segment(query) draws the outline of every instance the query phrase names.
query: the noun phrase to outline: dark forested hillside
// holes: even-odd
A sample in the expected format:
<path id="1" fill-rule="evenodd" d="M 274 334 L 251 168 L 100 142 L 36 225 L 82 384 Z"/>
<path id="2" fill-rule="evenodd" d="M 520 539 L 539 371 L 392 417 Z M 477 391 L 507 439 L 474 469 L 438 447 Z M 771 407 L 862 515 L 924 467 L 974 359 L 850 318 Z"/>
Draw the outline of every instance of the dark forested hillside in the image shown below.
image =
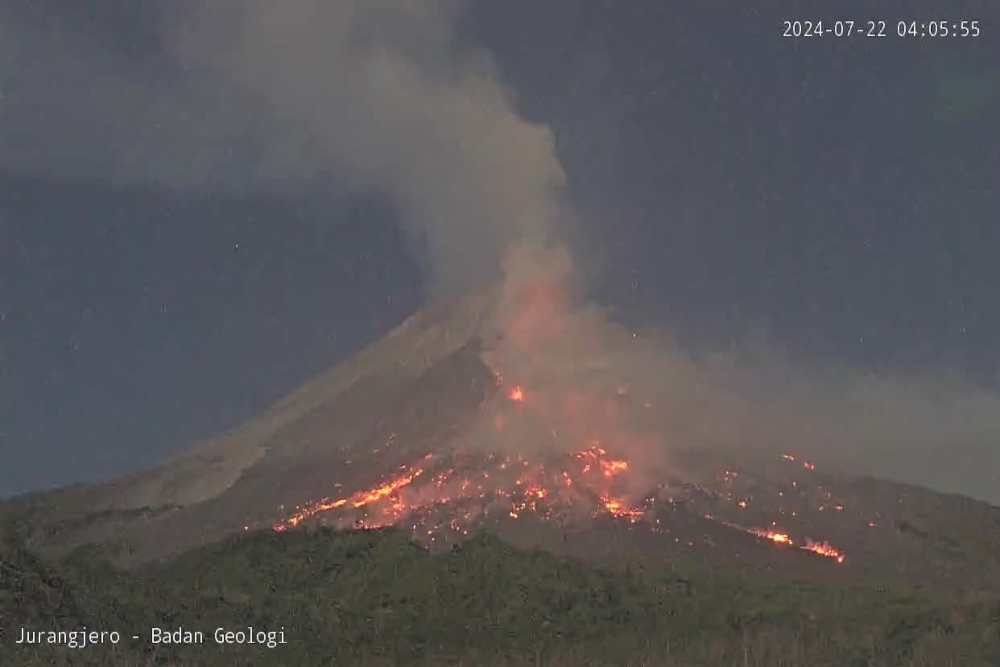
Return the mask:
<path id="1" fill-rule="evenodd" d="M 272 664 L 657 665 L 837 665 L 996 665 L 1000 659 L 1000 598 L 947 599 L 946 595 L 873 586 L 850 588 L 730 578 L 690 563 L 654 569 L 632 565 L 601 569 L 539 551 L 520 551 L 485 533 L 446 553 L 431 554 L 398 530 L 341 532 L 319 529 L 279 535 L 270 532 L 252 533 L 128 573 L 112 568 L 97 548 L 85 548 L 58 562 L 44 562 L 30 555 L 11 533 L 6 535 L 0 566 L 0 622 L 4 633 L 0 663 L 7 665 L 90 664 Z M 124 638 L 117 647 L 25 647 L 13 643 L 20 628 L 118 630 Z M 270 649 L 260 646 L 217 646 L 211 635 L 216 627 L 238 630 L 247 626 L 284 631 L 288 643 Z M 150 645 L 151 627 L 204 631 L 205 644 L 194 646 Z"/>

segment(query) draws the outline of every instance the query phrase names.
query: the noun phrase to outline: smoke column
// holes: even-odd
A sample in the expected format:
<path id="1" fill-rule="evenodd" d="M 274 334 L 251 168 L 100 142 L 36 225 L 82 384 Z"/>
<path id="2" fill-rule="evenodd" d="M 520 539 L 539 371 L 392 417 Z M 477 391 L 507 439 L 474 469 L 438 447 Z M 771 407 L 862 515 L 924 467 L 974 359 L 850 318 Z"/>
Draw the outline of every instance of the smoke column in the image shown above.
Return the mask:
<path id="1" fill-rule="evenodd" d="M 455 2 L 400 2 L 396 0 L 311 0 L 220 2 L 206 0 L 159 11 L 154 28 L 159 51 L 144 60 L 115 50 L 121 47 L 65 23 L 37 21 L 27 9 L 0 9 L 0 83 L 19 93 L 3 101 L 4 125 L 18 131 L 0 133 L 0 167 L 13 171 L 211 191 L 294 191 L 305 186 L 385 194 L 394 202 L 416 246 L 428 261 L 432 295 L 461 292 L 498 274 L 504 251 L 515 241 L 543 245 L 549 238 L 565 180 L 549 128 L 522 120 L 488 53 L 460 44 L 456 34 L 461 7 Z"/>
<path id="2" fill-rule="evenodd" d="M 499 315 L 507 342 L 491 359 L 508 377 L 525 385 L 528 396 L 565 396 L 583 390 L 613 394 L 618 385 L 628 385 L 629 395 L 650 399 L 648 431 L 659 434 L 663 447 L 745 448 L 765 445 L 808 450 L 859 469 L 979 495 L 1000 503 L 1000 395 L 937 372 L 869 376 L 857 370 L 804 363 L 769 349 L 755 355 L 752 346 L 729 353 L 697 352 L 616 327 L 602 314 L 572 300 L 573 261 L 559 245 L 555 226 L 562 215 L 566 179 L 549 129 L 521 118 L 488 53 L 461 43 L 459 3 L 391 0 L 218 0 L 150 5 L 152 39 L 135 39 L 152 46 L 140 58 L 123 47 L 125 39 L 81 30 L 76 22 L 44 22 L 47 2 L 0 4 L 0 169 L 12 172 L 210 192 L 293 192 L 305 186 L 387 194 L 396 204 L 416 247 L 426 251 L 432 296 L 463 293 L 503 272 L 507 309 Z"/>
<path id="3" fill-rule="evenodd" d="M 218 3 L 205 3 L 190 28 L 179 35 L 177 50 L 184 62 L 209 69 L 259 96 L 280 123 L 265 161 L 281 176 L 285 168 L 293 171 L 296 155 L 314 153 L 318 165 L 329 164 L 359 187 L 383 189 L 396 199 L 414 233 L 425 238 L 437 289 L 463 286 L 498 266 L 503 250 L 515 240 L 545 241 L 564 179 L 549 129 L 519 118 L 510 95 L 499 82 L 495 69 L 487 54 L 458 46 L 454 34 L 458 11 L 452 3 L 404 3 L 393 1 L 328 2 L 313 0 L 277 3 L 257 0 L 222 9 Z"/>

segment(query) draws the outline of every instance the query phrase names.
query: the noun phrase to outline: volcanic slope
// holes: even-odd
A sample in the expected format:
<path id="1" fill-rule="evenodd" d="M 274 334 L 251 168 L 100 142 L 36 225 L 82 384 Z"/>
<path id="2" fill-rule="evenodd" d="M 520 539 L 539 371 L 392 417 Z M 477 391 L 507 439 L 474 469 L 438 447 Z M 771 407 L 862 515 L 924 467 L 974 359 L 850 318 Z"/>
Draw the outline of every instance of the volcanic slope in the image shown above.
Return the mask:
<path id="1" fill-rule="evenodd" d="M 664 442 L 659 434 L 664 414 L 641 384 L 629 384 L 631 334 L 591 311 L 565 312 L 549 291 L 535 291 L 511 309 L 509 295 L 490 289 L 467 299 L 422 311 L 345 363 L 320 376 L 241 427 L 206 442 L 152 470 L 107 483 L 24 497 L 4 504 L 32 549 L 56 557 L 84 544 L 102 545 L 123 566 L 161 559 L 238 533 L 264 530 L 282 534 L 322 525 L 338 528 L 399 527 L 431 550 L 444 549 L 486 530 L 520 547 L 537 547 L 606 564 L 688 562 L 747 571 L 765 578 L 898 583 L 954 592 L 1000 591 L 1000 509 L 967 498 L 828 470 L 797 452 L 707 447 L 698 442 Z"/>

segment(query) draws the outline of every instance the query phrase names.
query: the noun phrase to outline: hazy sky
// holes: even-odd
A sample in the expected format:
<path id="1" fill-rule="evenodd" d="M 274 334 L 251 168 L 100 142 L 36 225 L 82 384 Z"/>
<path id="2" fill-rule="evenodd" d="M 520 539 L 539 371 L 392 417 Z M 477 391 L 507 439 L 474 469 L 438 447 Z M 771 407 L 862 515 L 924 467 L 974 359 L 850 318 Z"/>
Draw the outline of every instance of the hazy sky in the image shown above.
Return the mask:
<path id="1" fill-rule="evenodd" d="M 998 387 L 1000 263 L 1000 9 L 992 2 L 948 3 L 948 17 L 983 21 L 977 40 L 785 40 L 780 20 L 808 14 L 797 12 L 691 9 L 688 2 L 475 2 L 404 12 L 394 3 L 295 3 L 296 11 L 276 10 L 286 4 L 187 2 L 139 6 L 136 2 L 97 0 L 88 3 L 0 1 L 0 494 L 110 476 L 152 463 L 196 438 L 232 425 L 384 331 L 421 303 L 426 292 L 451 292 L 497 260 L 493 250 L 512 235 L 542 234 L 573 210 L 572 241 L 593 293 L 630 322 L 668 327 L 683 343 L 722 345 L 760 332 L 789 352 L 861 369 L 956 368 L 988 387 Z M 899 18 L 944 15 L 929 2 L 923 16 L 908 8 L 881 9 L 892 36 Z M 841 11 L 868 17 L 860 2 Z"/>

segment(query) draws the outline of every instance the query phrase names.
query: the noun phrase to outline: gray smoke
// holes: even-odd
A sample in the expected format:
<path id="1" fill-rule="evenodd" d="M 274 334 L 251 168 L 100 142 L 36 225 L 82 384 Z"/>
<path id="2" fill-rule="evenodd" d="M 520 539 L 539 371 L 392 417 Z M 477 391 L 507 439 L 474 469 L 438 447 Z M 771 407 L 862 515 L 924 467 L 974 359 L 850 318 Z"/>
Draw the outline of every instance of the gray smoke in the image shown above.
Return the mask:
<path id="1" fill-rule="evenodd" d="M 296 0 L 284 2 L 251 1 L 190 3 L 159 25 L 161 49 L 152 59 L 134 59 L 112 51 L 97 37 L 67 26 L 39 25 L 0 13 L 0 82 L 3 92 L 0 168 L 76 178 L 104 177 L 119 182 L 204 190 L 293 189 L 305 183 L 385 193 L 393 199 L 411 233 L 428 252 L 434 291 L 455 290 L 496 273 L 505 250 L 514 242 L 544 243 L 565 181 L 548 128 L 522 120 L 487 53 L 459 45 L 454 34 L 460 8 L 454 3 L 415 3 L 384 0 Z"/>
<path id="2" fill-rule="evenodd" d="M 554 338 L 546 353 L 496 359 L 497 366 L 530 391 L 564 396 L 595 383 L 612 392 L 620 386 L 651 404 L 649 429 L 668 447 L 686 445 L 725 448 L 773 446 L 809 453 L 857 469 L 972 493 L 999 502 L 1000 396 L 941 374 L 872 377 L 850 369 L 832 369 L 792 360 L 764 347 L 752 353 L 696 353 L 617 329 L 603 317 L 562 303 L 573 265 L 567 253 L 536 251 L 551 241 L 565 180 L 548 128 L 521 119 L 488 54 L 460 43 L 456 36 L 460 7 L 454 3 L 389 0 L 207 0 L 161 5 L 147 52 L 122 51 L 120 36 L 80 28 L 74 21 L 42 21 L 28 12 L 0 6 L 0 170 L 211 192 L 292 191 L 304 185 L 381 192 L 394 199 L 410 232 L 427 249 L 434 292 L 462 291 L 505 267 L 510 276 L 503 324 L 511 340 L 529 346 Z M 539 268 L 560 284 L 536 291 L 527 308 L 517 298 L 518 291 L 539 282 Z"/>
<path id="3" fill-rule="evenodd" d="M 487 352 L 486 359 L 508 385 L 523 387 L 525 414 L 542 416 L 541 420 L 510 419 L 500 435 L 492 437 L 492 415 L 486 414 L 481 428 L 487 448 L 507 448 L 520 453 L 533 446 L 561 452 L 579 451 L 594 437 L 615 453 L 628 455 L 638 470 L 670 469 L 676 453 L 686 450 L 711 451 L 724 463 L 739 461 L 744 453 L 789 453 L 806 457 L 824 467 L 914 483 L 1000 502 L 1000 394 L 973 384 L 947 368 L 876 373 L 793 356 L 756 336 L 727 349 L 683 348 L 662 331 L 627 331 L 593 305 L 566 309 L 546 297 L 544 309 L 533 310 L 531 326 L 513 327 L 514 334 Z M 516 334 L 519 329 L 527 332 L 527 349 Z"/>

